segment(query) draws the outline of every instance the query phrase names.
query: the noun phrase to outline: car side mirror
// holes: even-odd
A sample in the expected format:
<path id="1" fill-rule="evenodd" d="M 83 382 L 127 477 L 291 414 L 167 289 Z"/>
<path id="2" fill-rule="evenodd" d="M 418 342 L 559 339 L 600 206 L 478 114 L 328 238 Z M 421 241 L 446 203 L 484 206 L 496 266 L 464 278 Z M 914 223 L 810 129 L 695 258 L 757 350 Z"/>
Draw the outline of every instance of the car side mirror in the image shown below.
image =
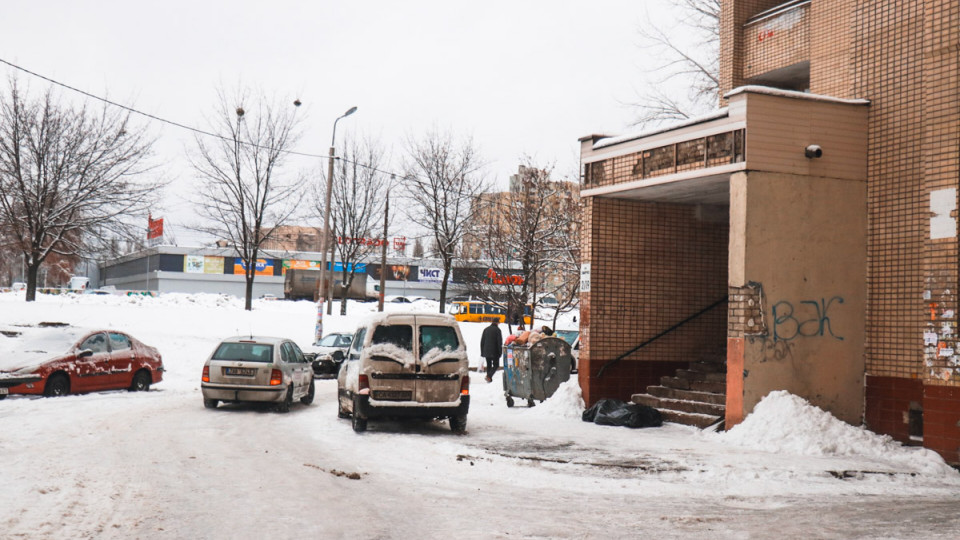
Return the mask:
<path id="1" fill-rule="evenodd" d="M 80 351 L 79 351 L 77 355 L 77 359 L 82 359 L 91 357 L 93 355 L 93 351 L 89 349 L 84 349 Z"/>

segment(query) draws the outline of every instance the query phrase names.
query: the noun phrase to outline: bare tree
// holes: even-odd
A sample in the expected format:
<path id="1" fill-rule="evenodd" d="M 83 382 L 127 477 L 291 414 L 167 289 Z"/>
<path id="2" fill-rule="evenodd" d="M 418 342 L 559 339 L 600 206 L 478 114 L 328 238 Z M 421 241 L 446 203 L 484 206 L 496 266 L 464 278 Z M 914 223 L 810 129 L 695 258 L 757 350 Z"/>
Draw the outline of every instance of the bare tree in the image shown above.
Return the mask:
<path id="1" fill-rule="evenodd" d="M 349 140 L 344 144 L 342 156 L 334 170 L 331 212 L 334 225 L 333 229 L 336 240 L 335 247 L 341 266 L 341 315 L 347 315 L 347 294 L 354 280 L 358 264 L 365 261 L 373 255 L 381 252 L 381 246 L 376 240 L 387 242 L 386 238 L 380 239 L 389 179 L 380 169 L 386 154 L 377 142 Z M 322 215 L 320 202 L 323 198 L 318 195 L 316 206 L 318 215 Z"/>
<path id="2" fill-rule="evenodd" d="M 422 241 L 422 240 L 419 236 L 414 239 L 414 244 L 412 250 L 412 258 L 423 258 L 425 254 L 425 250 Z"/>
<path id="3" fill-rule="evenodd" d="M 256 266 L 264 246 L 295 211 L 303 183 L 303 177 L 285 171 L 288 153 L 298 139 L 297 126 L 299 122 L 292 107 L 269 102 L 261 95 L 250 96 L 248 91 L 239 91 L 235 97 L 229 99 L 221 90 L 218 110 L 210 128 L 218 137 L 196 136 L 196 154 L 190 157 L 192 164 L 200 179 L 197 207 L 200 215 L 210 220 L 208 224 L 195 226 L 197 230 L 225 239 L 243 263 L 245 280 L 245 310 L 251 310 Z"/>
<path id="4" fill-rule="evenodd" d="M 8 94 L 0 96 L 0 225 L 11 249 L 24 255 L 27 277 L 26 301 L 35 301 L 38 273 L 41 266 L 50 256 L 76 257 L 93 249 L 106 235 L 113 234 L 130 238 L 143 231 L 137 224 L 146 216 L 151 203 L 156 200 L 161 183 L 155 180 L 143 180 L 152 143 L 144 128 L 134 125 L 128 114 L 106 106 L 96 111 L 63 105 L 51 89 L 35 100 L 22 91 L 16 80 L 10 80 Z"/>
<path id="5" fill-rule="evenodd" d="M 577 291 L 568 291 L 572 270 L 579 249 L 577 236 L 579 213 L 577 202 L 576 183 L 551 181 L 552 166 L 543 168 L 536 166 L 527 157 L 508 193 L 485 194 L 475 199 L 476 213 L 483 218 L 475 220 L 470 230 L 472 244 L 483 246 L 478 255 L 491 266 L 485 274 L 476 276 L 469 286 L 472 293 L 506 310 L 508 326 L 516 323 L 528 302 L 536 311 L 539 296 L 562 293 L 567 303 L 573 302 Z"/>
<path id="6" fill-rule="evenodd" d="M 639 30 L 641 48 L 648 57 L 661 59 L 659 65 L 646 72 L 646 80 L 635 105 L 638 110 L 637 125 L 655 124 L 664 121 L 686 119 L 703 113 L 716 106 L 719 89 L 719 21 L 722 0 L 668 0 L 674 11 L 681 14 L 678 26 L 671 28 L 665 27 L 654 18 L 646 16 Z M 674 91 L 677 85 L 683 85 L 688 88 L 686 93 Z"/>
<path id="7" fill-rule="evenodd" d="M 440 259 L 443 267 L 440 295 L 440 312 L 444 313 L 448 283 L 452 270 L 453 263 L 472 215 L 472 200 L 486 189 L 486 182 L 481 173 L 482 162 L 471 139 L 456 142 L 452 136 L 434 131 L 425 135 L 421 140 L 409 140 L 405 182 L 406 193 L 411 202 L 407 210 L 407 217 L 414 223 L 426 229 L 433 238 L 435 256 Z"/>

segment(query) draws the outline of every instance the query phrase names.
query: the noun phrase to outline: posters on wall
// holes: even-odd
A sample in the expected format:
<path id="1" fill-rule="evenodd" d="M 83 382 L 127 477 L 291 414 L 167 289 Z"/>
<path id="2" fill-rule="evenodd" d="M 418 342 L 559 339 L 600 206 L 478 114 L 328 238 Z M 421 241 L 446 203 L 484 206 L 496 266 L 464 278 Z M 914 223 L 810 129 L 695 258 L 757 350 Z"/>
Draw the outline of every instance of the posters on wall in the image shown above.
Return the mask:
<path id="1" fill-rule="evenodd" d="M 224 257 L 195 255 L 184 255 L 184 265 L 183 272 L 188 273 L 219 274 L 224 274 Z"/>
<path id="2" fill-rule="evenodd" d="M 204 256 L 204 274 L 224 274 L 224 258 L 216 256 Z"/>
<path id="3" fill-rule="evenodd" d="M 288 269 L 320 270 L 321 264 L 319 261 L 284 259 L 282 262 L 282 274 L 285 275 Z M 366 263 L 359 263 L 355 264 L 347 264 L 348 272 L 354 266 L 356 266 L 356 273 L 365 273 L 367 269 Z M 333 272 L 343 272 L 343 263 L 338 261 L 333 264 Z"/>

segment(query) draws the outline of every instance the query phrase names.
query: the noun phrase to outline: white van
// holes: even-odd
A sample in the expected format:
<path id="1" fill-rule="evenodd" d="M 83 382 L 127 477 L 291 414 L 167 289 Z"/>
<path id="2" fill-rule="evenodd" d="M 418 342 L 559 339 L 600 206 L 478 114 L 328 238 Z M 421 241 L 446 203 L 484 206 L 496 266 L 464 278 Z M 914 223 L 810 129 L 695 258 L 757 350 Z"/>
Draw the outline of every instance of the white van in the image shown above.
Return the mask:
<path id="1" fill-rule="evenodd" d="M 368 420 L 387 417 L 410 417 L 436 419 L 449 418 L 452 431 L 459 433 L 465 432 L 469 401 L 469 377 L 466 347 L 457 322 L 450 315 L 416 313 L 382 313 L 370 317 L 363 322 L 354 335 L 349 352 L 338 374 L 338 417 L 351 418 L 354 432 L 366 431 Z"/>

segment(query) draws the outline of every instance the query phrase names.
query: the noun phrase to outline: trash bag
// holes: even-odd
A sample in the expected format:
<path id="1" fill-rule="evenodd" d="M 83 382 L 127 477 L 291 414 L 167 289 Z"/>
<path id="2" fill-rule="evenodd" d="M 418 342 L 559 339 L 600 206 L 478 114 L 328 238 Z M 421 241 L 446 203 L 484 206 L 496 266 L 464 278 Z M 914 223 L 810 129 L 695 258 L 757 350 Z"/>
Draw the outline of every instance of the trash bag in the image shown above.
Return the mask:
<path id="1" fill-rule="evenodd" d="M 633 428 L 652 427 L 658 427 L 662 425 L 662 418 L 660 413 L 657 409 L 639 404 L 627 403 L 614 399 L 601 399 L 593 406 L 583 412 L 582 421 L 593 422 L 599 425 L 624 426 Z"/>

